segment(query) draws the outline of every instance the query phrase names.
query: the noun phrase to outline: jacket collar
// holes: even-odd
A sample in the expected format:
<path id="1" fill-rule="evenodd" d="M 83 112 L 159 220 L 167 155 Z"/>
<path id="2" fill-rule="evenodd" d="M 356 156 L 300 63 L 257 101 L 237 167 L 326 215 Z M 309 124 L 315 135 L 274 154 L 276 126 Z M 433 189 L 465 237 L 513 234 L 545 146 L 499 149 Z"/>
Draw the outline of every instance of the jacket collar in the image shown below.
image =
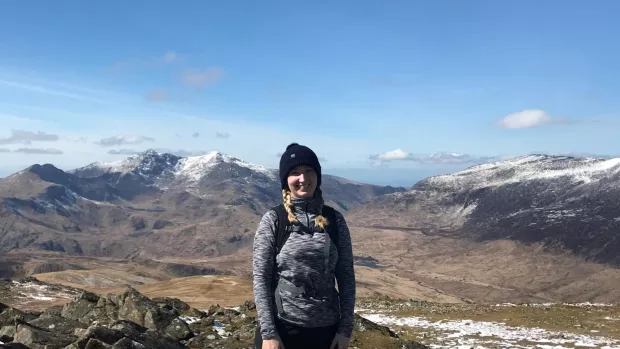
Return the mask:
<path id="1" fill-rule="evenodd" d="M 320 206 L 319 201 L 316 197 L 306 198 L 297 198 L 291 197 L 291 203 L 293 206 L 293 212 L 297 214 L 298 213 L 304 213 L 313 214 L 317 215 L 320 214 Z"/>

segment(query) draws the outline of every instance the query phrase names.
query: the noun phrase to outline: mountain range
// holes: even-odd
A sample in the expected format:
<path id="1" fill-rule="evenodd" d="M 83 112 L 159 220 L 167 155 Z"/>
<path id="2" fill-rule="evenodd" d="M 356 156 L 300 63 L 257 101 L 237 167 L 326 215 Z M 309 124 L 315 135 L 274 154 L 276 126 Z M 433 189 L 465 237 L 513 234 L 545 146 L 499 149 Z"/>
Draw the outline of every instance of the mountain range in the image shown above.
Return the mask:
<path id="1" fill-rule="evenodd" d="M 425 178 L 410 188 L 370 185 L 324 174 L 322 185 L 327 203 L 344 212 L 351 230 L 359 288 L 366 294 L 382 293 L 400 297 L 434 300 L 511 301 L 608 301 L 620 298 L 620 276 L 617 234 L 620 230 L 620 159 L 540 155 L 529 155 L 469 167 L 461 172 Z M 234 274 L 248 276 L 251 271 L 251 247 L 257 223 L 266 209 L 282 201 L 277 170 L 255 165 L 219 152 L 183 157 L 151 150 L 112 163 L 97 162 L 64 172 L 51 164 L 35 164 L 0 181 L 0 275 L 38 275 L 54 280 L 97 287 L 135 284 L 198 274 Z"/>
<path id="2" fill-rule="evenodd" d="M 199 156 L 185 157 L 150 150 L 115 162 L 103 163 L 99 162 L 65 172 L 51 164 L 35 164 L 0 181 L 0 252 L 27 248 L 98 257 L 163 256 L 203 257 L 230 253 L 251 243 L 255 227 L 262 214 L 270 207 L 282 201 L 277 170 L 255 165 L 218 152 L 214 152 Z M 340 177 L 324 175 L 323 184 L 326 202 L 345 212 L 375 196 L 406 190 L 405 188 L 373 185 L 354 182 Z"/>
<path id="3" fill-rule="evenodd" d="M 616 265 L 620 264 L 620 186 L 620 159 L 584 158 L 565 156 L 530 155 L 474 166 L 456 173 L 431 177 L 418 182 L 408 191 L 391 193 L 377 197 L 349 212 L 350 220 L 371 226 L 416 229 L 431 234 L 471 239 L 479 242 L 506 239 L 529 244 L 540 243 L 549 251 L 568 251 L 592 261 Z"/>

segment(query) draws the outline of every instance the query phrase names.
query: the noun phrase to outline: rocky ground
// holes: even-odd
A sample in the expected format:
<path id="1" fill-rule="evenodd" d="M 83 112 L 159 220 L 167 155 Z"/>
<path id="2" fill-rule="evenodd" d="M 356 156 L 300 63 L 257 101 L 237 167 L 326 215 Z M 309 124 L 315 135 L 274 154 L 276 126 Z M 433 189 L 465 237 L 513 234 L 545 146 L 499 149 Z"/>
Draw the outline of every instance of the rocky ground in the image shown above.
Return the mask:
<path id="1" fill-rule="evenodd" d="M 0 348 L 62 349 L 133 348 L 201 348 L 250 348 L 256 326 L 256 311 L 253 303 L 248 301 L 234 306 L 208 305 L 200 301 L 198 307 L 188 299 L 146 296 L 132 286 L 114 294 L 100 294 L 69 287 L 48 284 L 31 277 L 20 280 L 0 280 L 0 321 Z M 603 349 L 620 349 L 620 304 L 592 303 L 560 303 L 512 304 L 450 303 L 437 301 L 402 300 L 381 296 L 377 297 L 359 297 L 357 301 L 355 329 L 350 348 L 434 348 L 483 349 L 509 348 L 564 349 L 586 348 Z"/>
<path id="2" fill-rule="evenodd" d="M 402 301 L 385 298 L 381 299 L 365 299 L 358 302 L 357 314 L 376 323 L 388 326 L 402 338 L 418 341 L 432 348 L 492 349 L 499 348 L 521 348 L 564 349 L 581 348 L 616 349 L 620 348 L 620 304 L 563 303 L 515 304 L 454 304 L 413 301 Z"/>
<path id="3" fill-rule="evenodd" d="M 54 305 L 42 311 L 23 310 L 0 303 L 0 348 L 61 349 L 133 349 L 156 348 L 167 349 L 196 348 L 251 348 L 257 323 L 254 303 L 248 301 L 232 309 L 213 305 L 204 310 L 199 310 L 176 298 L 148 298 L 131 286 L 120 294 L 97 294 L 85 291 L 79 291 L 63 305 Z M 428 347 L 414 341 L 401 338 L 390 329 L 356 315 L 355 328 L 351 343 L 351 348 L 415 349 Z M 51 292 L 68 295 L 76 290 L 70 289 L 66 290 L 42 283 L 34 278 L 19 281 L 1 280 L 3 296 L 19 304 L 21 297 L 28 297 L 20 289 L 28 288 L 37 290 L 27 295 L 44 293 L 51 297 Z"/>

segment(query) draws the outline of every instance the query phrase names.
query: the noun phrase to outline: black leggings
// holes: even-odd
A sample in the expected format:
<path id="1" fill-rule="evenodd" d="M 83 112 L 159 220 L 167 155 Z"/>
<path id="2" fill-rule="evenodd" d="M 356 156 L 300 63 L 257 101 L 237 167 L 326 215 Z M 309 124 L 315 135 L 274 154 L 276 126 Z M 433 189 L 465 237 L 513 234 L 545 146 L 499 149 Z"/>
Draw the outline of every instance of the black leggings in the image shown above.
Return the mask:
<path id="1" fill-rule="evenodd" d="M 338 324 L 327 327 L 309 328 L 301 327 L 276 319 L 275 321 L 278 332 L 285 348 L 286 349 L 329 349 L 338 328 Z M 260 327 L 257 326 L 255 336 L 254 349 L 262 349 L 262 338 L 260 334 Z"/>

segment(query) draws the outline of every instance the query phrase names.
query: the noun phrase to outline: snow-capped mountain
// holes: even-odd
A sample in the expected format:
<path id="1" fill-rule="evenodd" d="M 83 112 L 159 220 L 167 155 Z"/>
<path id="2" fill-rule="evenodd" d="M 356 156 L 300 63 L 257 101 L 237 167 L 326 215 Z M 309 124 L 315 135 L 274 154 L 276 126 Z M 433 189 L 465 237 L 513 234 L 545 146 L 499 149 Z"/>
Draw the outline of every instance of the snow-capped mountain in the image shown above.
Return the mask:
<path id="1" fill-rule="evenodd" d="M 151 179 L 155 181 L 161 177 L 166 177 L 173 176 L 196 182 L 206 175 L 218 165 L 224 163 L 233 164 L 240 167 L 246 168 L 251 171 L 262 174 L 272 179 L 277 179 L 277 175 L 273 170 L 259 165 L 255 165 L 219 152 L 212 152 L 202 155 L 186 157 L 182 157 L 167 153 L 161 153 L 151 149 L 139 154 L 128 157 L 124 159 L 113 162 L 95 162 L 83 167 L 70 171 L 68 171 L 82 177 L 91 177 L 100 176 L 105 174 L 118 173 L 122 175 L 129 173 L 142 176 L 147 179 Z"/>
<path id="2" fill-rule="evenodd" d="M 224 253 L 249 243 L 257 221 L 266 210 L 282 200 L 277 171 L 216 152 L 198 156 L 184 157 L 150 150 L 115 162 L 97 162 L 66 172 L 50 164 L 37 164 L 6 178 L 0 180 L 0 252 L 15 248 L 34 247 L 92 255 L 109 255 L 124 256 L 146 248 L 150 253 L 164 255 Z M 357 183 L 338 177 L 324 175 L 323 186 L 326 201 L 343 212 L 376 196 L 406 189 Z"/>
<path id="3" fill-rule="evenodd" d="M 104 178 L 115 188 L 126 188 L 126 191 L 134 191 L 139 187 L 169 191 L 186 191 L 198 197 L 207 198 L 214 195 L 221 196 L 223 192 L 234 193 L 237 200 L 265 202 L 269 205 L 277 203 L 280 199 L 278 170 L 250 163 L 228 155 L 217 152 L 211 152 L 200 156 L 181 157 L 166 153 L 160 153 L 153 150 L 149 151 L 114 162 L 96 162 L 69 172 L 81 178 Z M 403 191 L 406 189 L 387 186 L 377 186 L 354 182 L 346 179 L 324 174 L 323 187 L 327 200 L 337 207 L 345 210 L 375 196 L 393 192 Z M 262 205 L 259 210 L 267 207 Z"/>
<path id="4" fill-rule="evenodd" d="M 231 156 L 217 152 L 212 152 L 198 156 L 182 157 L 166 153 L 161 153 L 153 150 L 149 150 L 116 162 L 96 162 L 69 172 L 83 178 L 104 177 L 117 186 L 126 181 L 131 182 L 134 187 L 136 180 L 143 185 L 165 191 L 174 190 L 183 190 L 197 196 L 203 196 L 211 194 L 212 185 L 222 185 L 228 182 L 235 183 L 239 187 L 250 185 L 262 187 L 270 187 L 277 183 L 277 174 L 274 170 L 258 165 L 252 164 Z"/>
<path id="5" fill-rule="evenodd" d="M 378 197 L 352 211 L 351 216 L 373 225 L 409 227 L 437 233 L 448 234 L 484 240 L 509 238 L 528 243 L 539 242 L 552 249 L 567 249 L 592 259 L 620 264 L 620 240 L 616 238 L 620 230 L 620 159 L 582 158 L 563 156 L 531 155 L 471 167 L 453 174 L 430 177 L 417 183 L 411 190 Z"/>

